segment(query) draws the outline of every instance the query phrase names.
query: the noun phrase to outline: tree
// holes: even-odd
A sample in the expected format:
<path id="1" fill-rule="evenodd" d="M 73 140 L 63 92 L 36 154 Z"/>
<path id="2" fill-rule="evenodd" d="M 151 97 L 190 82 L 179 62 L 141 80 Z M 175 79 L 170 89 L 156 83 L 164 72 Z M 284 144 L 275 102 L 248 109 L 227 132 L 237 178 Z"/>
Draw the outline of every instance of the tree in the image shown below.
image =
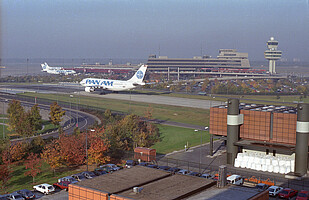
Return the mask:
<path id="1" fill-rule="evenodd" d="M 12 170 L 10 166 L 11 164 L 10 155 L 8 151 L 4 151 L 3 153 L 2 151 L 2 165 L 0 165 L 0 180 L 1 186 L 3 193 L 7 193 L 7 188 L 8 182 L 11 178 L 11 176 Z"/>
<path id="2" fill-rule="evenodd" d="M 9 104 L 8 110 L 7 111 L 9 122 L 8 121 L 9 126 L 9 130 L 16 130 L 17 127 L 19 122 L 20 122 L 21 118 L 23 118 L 25 112 L 23 107 L 21 105 L 20 101 L 16 100 L 13 99 Z"/>
<path id="3" fill-rule="evenodd" d="M 110 161 L 110 157 L 107 154 L 108 151 L 110 146 L 109 142 L 105 136 L 105 132 L 103 128 L 99 129 L 97 129 L 89 136 L 89 140 L 90 146 L 88 150 L 88 162 L 91 164 L 105 164 L 105 163 Z"/>
<path id="4" fill-rule="evenodd" d="M 61 158 L 62 164 L 68 166 L 75 166 L 84 163 L 85 157 L 85 142 L 84 138 L 80 135 L 69 135 L 61 134 L 58 140 Z"/>
<path id="5" fill-rule="evenodd" d="M 62 166 L 61 157 L 60 149 L 57 138 L 50 143 L 46 145 L 41 155 L 41 157 L 44 161 L 48 163 L 55 173 L 55 170 L 56 168 Z"/>
<path id="6" fill-rule="evenodd" d="M 62 116 L 65 115 L 65 111 L 61 109 L 63 108 L 56 103 L 58 102 L 54 102 L 54 103 L 50 105 L 50 117 L 49 117 L 51 121 L 54 125 L 59 125 L 59 124 L 61 121 Z"/>
<path id="7" fill-rule="evenodd" d="M 34 131 L 40 130 L 42 127 L 42 118 L 40 114 L 40 107 L 39 109 L 38 104 L 35 104 L 31 109 L 29 114 L 30 122 L 32 126 Z"/>
<path id="8" fill-rule="evenodd" d="M 22 160 L 26 153 L 27 148 L 27 144 L 24 142 L 17 142 L 10 145 L 10 151 L 9 149 L 10 155 L 10 157 L 12 162 L 17 161 L 18 161 Z"/>
<path id="9" fill-rule="evenodd" d="M 34 183 L 36 175 L 41 172 L 41 168 L 42 164 L 41 160 L 38 156 L 38 155 L 31 152 L 26 161 L 25 160 L 25 165 L 26 169 L 31 169 L 27 171 L 24 173 L 27 177 L 28 175 L 31 176 L 33 179 L 33 183 Z"/>

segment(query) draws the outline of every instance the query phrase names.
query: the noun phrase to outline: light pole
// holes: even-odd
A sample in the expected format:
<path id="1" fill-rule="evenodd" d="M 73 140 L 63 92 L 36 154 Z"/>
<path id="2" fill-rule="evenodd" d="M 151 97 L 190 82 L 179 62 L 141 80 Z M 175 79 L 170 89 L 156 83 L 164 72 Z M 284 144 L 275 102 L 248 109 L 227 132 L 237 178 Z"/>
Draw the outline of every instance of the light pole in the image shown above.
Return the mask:
<path id="1" fill-rule="evenodd" d="M 88 130 L 86 130 L 86 137 L 85 141 L 86 145 L 85 147 L 86 151 L 86 158 L 87 172 L 88 170 Z M 92 132 L 96 131 L 94 129 L 90 129 L 91 133 Z"/>
<path id="2" fill-rule="evenodd" d="M 73 98 L 73 95 L 70 95 L 70 126 L 72 122 L 71 119 L 72 121 L 72 116 L 71 103 L 71 98 Z"/>
<path id="3" fill-rule="evenodd" d="M 201 160 L 202 148 L 202 136 L 203 130 L 201 130 L 201 139 L 200 152 L 200 162 L 201 164 Z M 208 127 L 204 127 L 204 130 L 207 131 L 208 129 Z"/>
<path id="4" fill-rule="evenodd" d="M 4 115 L 4 103 L 5 103 L 3 100 L 3 139 L 5 139 L 5 128 Z"/>

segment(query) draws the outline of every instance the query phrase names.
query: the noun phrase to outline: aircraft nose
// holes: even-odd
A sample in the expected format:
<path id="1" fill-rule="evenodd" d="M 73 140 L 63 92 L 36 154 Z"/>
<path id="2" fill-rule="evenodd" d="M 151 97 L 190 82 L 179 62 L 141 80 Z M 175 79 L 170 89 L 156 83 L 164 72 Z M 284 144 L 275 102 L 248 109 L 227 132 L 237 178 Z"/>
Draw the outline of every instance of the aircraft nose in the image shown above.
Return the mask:
<path id="1" fill-rule="evenodd" d="M 86 84 L 85 83 L 85 79 L 84 79 L 79 83 L 82 85 Z"/>

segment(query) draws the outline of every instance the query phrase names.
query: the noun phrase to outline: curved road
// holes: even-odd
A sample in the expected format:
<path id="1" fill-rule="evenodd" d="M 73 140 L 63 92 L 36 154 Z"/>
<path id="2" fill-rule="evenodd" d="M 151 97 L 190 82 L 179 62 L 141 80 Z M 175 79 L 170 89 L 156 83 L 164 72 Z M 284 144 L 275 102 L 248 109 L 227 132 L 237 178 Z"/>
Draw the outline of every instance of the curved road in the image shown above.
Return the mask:
<path id="1" fill-rule="evenodd" d="M 70 120 L 66 120 L 63 126 L 62 126 L 67 134 L 72 134 L 74 129 L 78 125 L 81 131 L 82 130 L 86 130 L 89 126 L 93 125 L 96 120 L 100 125 L 100 121 L 97 117 L 87 113 L 77 110 L 67 108 L 63 108 L 66 112 L 66 116 L 71 116 L 72 124 L 70 127 Z M 5 99 L 14 99 L 18 100 L 18 96 L 4 95 L 0 95 L 0 97 L 4 98 L 4 99 L 0 99 L 0 102 L 8 103 Z M 56 132 L 53 132 L 41 135 L 42 138 L 45 139 L 49 137 L 58 137 L 58 131 L 54 131 Z M 21 101 L 22 106 L 29 107 L 31 107 L 36 103 Z M 50 105 L 45 105 L 40 103 L 39 106 L 41 110 L 50 110 Z M 21 138 L 17 138 L 19 139 L 14 139 L 11 141 L 18 141 L 23 139 Z M 30 139 L 36 136 L 33 136 L 28 139 Z"/>

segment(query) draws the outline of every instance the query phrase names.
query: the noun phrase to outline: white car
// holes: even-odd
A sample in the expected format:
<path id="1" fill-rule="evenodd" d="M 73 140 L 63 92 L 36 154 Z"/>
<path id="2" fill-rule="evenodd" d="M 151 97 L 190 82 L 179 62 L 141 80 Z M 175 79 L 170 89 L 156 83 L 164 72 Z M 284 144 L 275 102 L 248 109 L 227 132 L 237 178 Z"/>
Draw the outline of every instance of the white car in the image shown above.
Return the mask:
<path id="1" fill-rule="evenodd" d="M 55 188 L 51 185 L 45 183 L 43 184 L 38 185 L 34 186 L 33 185 L 34 191 L 38 191 L 44 194 L 48 194 L 55 191 Z"/>
<path id="2" fill-rule="evenodd" d="M 236 185 L 242 185 L 244 182 L 243 178 L 239 175 L 233 174 L 235 175 L 232 175 L 228 177 L 227 178 L 228 183 L 230 183 Z"/>
<path id="3" fill-rule="evenodd" d="M 267 189 L 269 191 L 269 195 L 271 196 L 275 196 L 279 194 L 281 191 L 282 190 L 284 189 L 281 187 L 276 186 L 272 186 Z"/>

